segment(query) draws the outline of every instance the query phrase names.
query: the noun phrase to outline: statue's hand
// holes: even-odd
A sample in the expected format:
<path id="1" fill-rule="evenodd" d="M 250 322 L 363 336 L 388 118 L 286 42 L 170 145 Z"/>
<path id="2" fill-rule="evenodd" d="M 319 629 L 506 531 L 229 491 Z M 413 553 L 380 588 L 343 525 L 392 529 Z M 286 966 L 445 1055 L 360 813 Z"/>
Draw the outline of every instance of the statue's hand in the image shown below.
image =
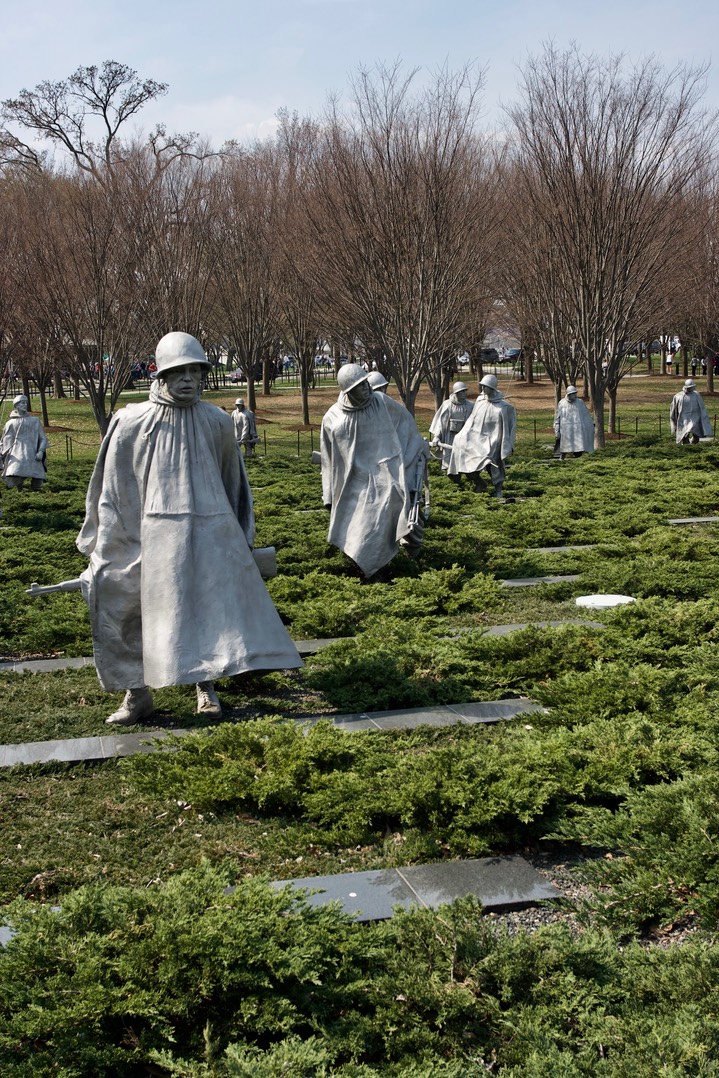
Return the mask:
<path id="1" fill-rule="evenodd" d="M 42 451 L 41 451 L 37 453 L 36 452 L 35 459 L 37 462 L 41 462 L 43 458 L 44 455 Z"/>

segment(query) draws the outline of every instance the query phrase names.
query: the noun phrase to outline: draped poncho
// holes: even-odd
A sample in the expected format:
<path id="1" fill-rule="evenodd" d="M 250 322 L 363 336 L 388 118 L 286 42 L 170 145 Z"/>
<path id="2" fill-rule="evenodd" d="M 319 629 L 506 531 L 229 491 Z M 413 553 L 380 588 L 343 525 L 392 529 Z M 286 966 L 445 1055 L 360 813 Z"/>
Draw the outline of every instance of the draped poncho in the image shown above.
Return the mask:
<path id="1" fill-rule="evenodd" d="M 573 401 L 565 397 L 558 403 L 554 419 L 554 428 L 555 436 L 560 439 L 559 453 L 590 453 L 594 451 L 594 422 L 584 402 L 578 398 Z"/>
<path id="2" fill-rule="evenodd" d="M 229 416 L 213 405 L 198 400 L 184 407 L 154 387 L 149 403 L 126 406 L 113 420 L 103 441 L 87 494 L 86 517 L 76 545 L 91 560 L 81 579 L 91 618 L 96 666 L 101 685 L 108 690 L 196 683 L 251 670 L 284 669 L 303 665 L 278 615 L 252 557 L 254 519 L 251 494 Z"/>
<path id="3" fill-rule="evenodd" d="M 323 418 L 321 432 L 321 450 L 323 502 L 331 507 L 328 541 L 353 559 L 367 577 L 376 573 L 397 554 L 399 542 L 411 532 L 409 518 L 412 492 L 420 489 L 428 448 L 412 417 L 403 406 L 379 393 L 373 393 L 366 405 L 356 408 L 346 394 L 341 392 L 337 403 L 331 406 Z"/>
<path id="4" fill-rule="evenodd" d="M 21 413 L 13 409 L 4 428 L 0 450 L 3 463 L 2 476 L 44 479 L 46 472 L 42 461 L 36 460 L 36 455 L 45 452 L 48 446 L 48 440 L 41 423 L 38 417 Z"/>
<path id="5" fill-rule="evenodd" d="M 491 400 L 482 394 L 475 403 L 471 416 L 454 440 L 448 470 L 449 474 L 472 473 L 486 469 L 493 464 L 497 467 L 510 456 L 514 446 L 516 427 L 516 413 L 514 407 L 498 392 Z"/>
<path id="6" fill-rule="evenodd" d="M 681 391 L 674 396 L 670 408 L 670 423 L 671 431 L 675 436 L 677 444 L 681 443 L 686 436 L 694 434 L 698 437 L 710 437 L 714 431 L 703 400 L 700 394 L 695 391 L 688 393 Z"/>

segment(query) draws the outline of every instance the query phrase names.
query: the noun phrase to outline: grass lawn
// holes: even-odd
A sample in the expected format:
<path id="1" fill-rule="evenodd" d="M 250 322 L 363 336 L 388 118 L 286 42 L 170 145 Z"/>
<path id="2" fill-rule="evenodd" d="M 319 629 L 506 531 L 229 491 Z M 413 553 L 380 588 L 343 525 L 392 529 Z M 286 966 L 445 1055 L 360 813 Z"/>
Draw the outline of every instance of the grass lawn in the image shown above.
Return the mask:
<path id="1" fill-rule="evenodd" d="M 0 773 L 0 901 L 20 932 L 0 956 L 6 999 L 0 1003 L 0 1073 L 11 1075 L 244 1075 L 439 1076 L 714 1075 L 719 1054 L 719 834 L 719 566 L 716 526 L 670 527 L 669 517 L 714 515 L 719 501 L 719 451 L 711 444 L 679 448 L 651 427 L 682 380 L 656 377 L 627 379 L 620 394 L 620 416 L 640 416 L 638 436 L 611 440 L 605 452 L 555 465 L 551 459 L 552 388 L 512 385 L 521 431 L 501 502 L 454 487 L 432 465 L 432 510 L 423 553 L 416 563 L 398 555 L 389 583 L 366 585 L 342 554 L 327 546 L 318 470 L 309 462 L 310 432 L 302 431 L 297 455 L 298 398 L 284 389 L 257 407 L 268 448 L 249 464 L 261 545 L 275 544 L 280 572 L 269 591 L 294 637 L 337 636 L 340 642 L 310 658 L 302 671 L 226 679 L 218 684 L 227 722 L 206 723 L 168 751 L 99 765 L 19 768 Z M 572 854 L 580 847 L 592 856 L 576 873 L 588 896 L 563 925 L 507 936 L 467 901 L 435 913 L 407 913 L 384 925 L 357 926 L 335 910 L 313 911 L 266 881 L 506 852 Z M 74 546 L 97 440 L 85 403 L 51 401 L 52 449 L 47 487 L 40 494 L 5 492 L 0 547 L 2 657 L 91 654 L 86 612 L 76 593 L 29 600 L 25 587 L 75 577 L 84 565 Z M 118 698 L 102 692 L 92 669 L 51 674 L 0 674 L 0 740 L 6 743 L 102 733 Z M 493 726 L 347 735 L 323 722 L 305 729 L 282 718 L 514 696 L 531 695 L 548 713 Z M 189 688 L 158 691 L 158 727 L 198 726 Z M 628 593 L 639 601 L 617 610 L 586 615 L 573 598 L 594 591 Z M 578 572 L 582 580 L 528 589 L 504 589 L 500 578 Z M 487 637 L 487 625 L 535 622 L 512 637 Z M 313 424 L 337 395 L 324 386 L 312 395 Z M 588 618 L 604 625 L 539 629 L 537 622 Z M 417 417 L 426 430 L 433 404 L 422 396 Z M 548 553 L 532 549 L 566 544 L 588 549 Z M 65 462 L 65 434 L 73 438 L 73 461 Z M 210 396 L 230 409 L 236 393 Z"/>

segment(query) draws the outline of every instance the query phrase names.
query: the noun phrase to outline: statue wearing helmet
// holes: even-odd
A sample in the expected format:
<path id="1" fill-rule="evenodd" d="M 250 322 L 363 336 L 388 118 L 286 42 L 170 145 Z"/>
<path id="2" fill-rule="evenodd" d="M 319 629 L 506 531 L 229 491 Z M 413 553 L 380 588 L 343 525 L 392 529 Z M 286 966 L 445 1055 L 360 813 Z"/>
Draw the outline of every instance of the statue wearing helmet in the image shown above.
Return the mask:
<path id="1" fill-rule="evenodd" d="M 499 390 L 496 375 L 485 375 L 479 383 L 483 390 L 462 430 L 456 435 L 452 447 L 448 469 L 448 476 L 459 484 L 462 475 L 466 475 L 472 482 L 476 492 L 483 492 L 488 486 L 480 474 L 484 469 L 488 472 L 497 497 L 501 497 L 506 473 L 506 462 L 513 450 L 516 431 L 516 411 Z"/>
<path id="2" fill-rule="evenodd" d="M 253 411 L 246 407 L 244 398 L 238 398 L 235 402 L 235 408 L 231 415 L 234 426 L 237 445 L 243 447 L 245 459 L 251 458 L 254 454 L 255 445 L 260 441 L 257 431 L 255 415 Z"/>
<path id="3" fill-rule="evenodd" d="M 252 498 L 230 416 L 215 406 L 200 400 L 203 377 L 209 365 L 200 342 L 186 333 L 170 333 L 159 342 L 156 352 L 158 373 L 147 403 L 125 406 L 114 418 L 103 441 L 88 490 L 86 516 L 77 544 L 90 563 L 80 578 L 92 625 L 96 669 L 103 688 L 113 691 L 126 690 L 122 705 L 106 720 L 113 725 L 130 725 L 147 719 L 154 710 L 149 687 L 196 684 L 198 714 L 218 716 L 222 710 L 212 682 L 217 678 L 258 669 L 284 669 L 303 665 L 275 609 L 252 556 L 254 521 Z"/>
<path id="4" fill-rule="evenodd" d="M 696 390 L 696 384 L 692 378 L 686 380 L 682 390 L 673 397 L 670 408 L 670 428 L 675 437 L 677 444 L 698 443 L 701 437 L 712 437 L 713 429 L 705 405 L 701 396 Z"/>
<path id="5" fill-rule="evenodd" d="M 555 452 L 562 458 L 571 455 L 578 457 L 583 453 L 590 453 L 594 451 L 594 422 L 584 402 L 579 398 L 576 386 L 568 385 L 565 394 L 565 398 L 558 403 L 554 416 Z"/>
<path id="6" fill-rule="evenodd" d="M 24 485 L 26 479 L 30 481 L 30 490 L 39 491 L 44 484 L 46 472 L 45 462 L 48 440 L 39 418 L 28 413 L 28 398 L 22 394 L 13 398 L 13 408 L 3 429 L 2 440 L 0 444 L 0 472 L 4 478 L 6 487 L 21 489 Z"/>
<path id="7" fill-rule="evenodd" d="M 372 577 L 386 566 L 397 553 L 401 544 L 412 557 L 419 553 L 423 535 L 423 524 L 419 515 L 419 499 L 424 485 L 428 448 L 409 412 L 401 405 L 381 392 L 373 391 L 370 374 L 357 364 L 345 364 L 338 373 L 339 399 L 324 415 L 321 432 L 321 453 L 323 501 L 331 511 L 328 541 L 353 559 L 366 577 Z"/>
<path id="8" fill-rule="evenodd" d="M 447 472 L 450 460 L 452 445 L 456 436 L 463 428 L 472 413 L 473 403 L 467 400 L 468 389 L 464 382 L 458 381 L 453 384 L 451 396 L 442 404 L 435 414 L 430 427 L 432 438 L 431 446 L 441 449 L 442 470 Z"/>

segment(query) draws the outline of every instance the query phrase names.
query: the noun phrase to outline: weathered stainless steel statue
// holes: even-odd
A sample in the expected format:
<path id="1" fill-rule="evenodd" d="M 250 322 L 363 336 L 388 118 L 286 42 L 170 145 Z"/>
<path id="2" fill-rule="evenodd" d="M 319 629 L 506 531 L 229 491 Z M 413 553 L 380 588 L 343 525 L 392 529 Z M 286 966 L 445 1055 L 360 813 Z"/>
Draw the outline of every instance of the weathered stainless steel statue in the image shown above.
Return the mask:
<path id="1" fill-rule="evenodd" d="M 245 406 L 244 398 L 238 398 L 235 402 L 235 408 L 232 413 L 236 440 L 238 444 L 244 448 L 245 459 L 251 458 L 254 454 L 255 445 L 260 441 L 257 431 L 255 413 Z"/>
<path id="2" fill-rule="evenodd" d="M 493 375 L 486 375 L 479 383 L 483 391 L 475 403 L 471 415 L 462 429 L 456 434 L 452 447 L 448 469 L 449 476 L 459 483 L 461 475 L 466 475 L 473 481 L 475 492 L 485 491 L 487 484 L 480 474 L 484 470 L 488 471 L 496 496 L 501 498 L 506 474 L 506 463 L 513 449 L 516 432 L 516 411 L 497 387 L 497 378 Z"/>
<path id="3" fill-rule="evenodd" d="M 457 434 L 461 431 L 471 415 L 474 404 L 467 399 L 468 389 L 464 382 L 459 381 L 454 383 L 450 397 L 444 402 L 436 412 L 430 426 L 430 432 L 432 436 L 431 447 L 441 449 L 441 464 L 443 472 L 448 470 L 453 443 Z"/>
<path id="4" fill-rule="evenodd" d="M 149 687 L 196 683 L 198 713 L 217 715 L 222 711 L 213 684 L 214 679 L 247 671 L 298 667 L 303 664 L 275 609 L 252 556 L 254 517 L 250 490 L 230 417 L 219 408 L 200 400 L 203 377 L 209 365 L 199 341 L 185 333 L 173 332 L 162 338 L 156 349 L 157 376 L 148 403 L 124 407 L 115 417 L 102 444 L 87 494 L 86 517 L 76 545 L 91 560 L 81 579 L 92 622 L 95 661 L 101 685 L 108 690 L 127 690 L 122 706 L 106 721 L 124 725 L 147 719 L 154 709 Z"/>
<path id="5" fill-rule="evenodd" d="M 26 479 L 30 481 L 31 490 L 40 490 L 44 484 L 46 473 L 45 461 L 47 448 L 49 443 L 39 419 L 28 412 L 28 398 L 24 395 L 18 395 L 13 400 L 13 409 L 3 430 L 2 441 L 0 445 L 0 466 L 7 488 L 22 488 Z"/>
<path id="6" fill-rule="evenodd" d="M 711 437 L 713 432 L 712 427 L 705 405 L 701 396 L 696 390 L 696 384 L 693 379 L 687 379 L 684 384 L 683 389 L 673 397 L 670 408 L 670 423 L 671 431 L 675 436 L 676 444 L 687 443 L 695 444 L 703 437 Z"/>
<path id="7" fill-rule="evenodd" d="M 367 371 L 357 364 L 345 364 L 338 373 L 339 397 L 323 417 L 321 433 L 321 452 L 323 501 L 331 510 L 328 541 L 353 559 L 367 577 L 371 577 L 389 563 L 402 544 L 410 555 L 418 553 L 423 538 L 423 525 L 419 511 L 429 450 L 409 411 L 380 392 L 372 392 Z"/>
<path id="8" fill-rule="evenodd" d="M 566 389 L 565 398 L 558 403 L 554 419 L 554 430 L 556 439 L 555 452 L 562 457 L 569 455 L 579 456 L 583 453 L 590 453 L 594 451 L 594 422 L 584 402 L 579 398 L 576 386 L 568 385 Z"/>

